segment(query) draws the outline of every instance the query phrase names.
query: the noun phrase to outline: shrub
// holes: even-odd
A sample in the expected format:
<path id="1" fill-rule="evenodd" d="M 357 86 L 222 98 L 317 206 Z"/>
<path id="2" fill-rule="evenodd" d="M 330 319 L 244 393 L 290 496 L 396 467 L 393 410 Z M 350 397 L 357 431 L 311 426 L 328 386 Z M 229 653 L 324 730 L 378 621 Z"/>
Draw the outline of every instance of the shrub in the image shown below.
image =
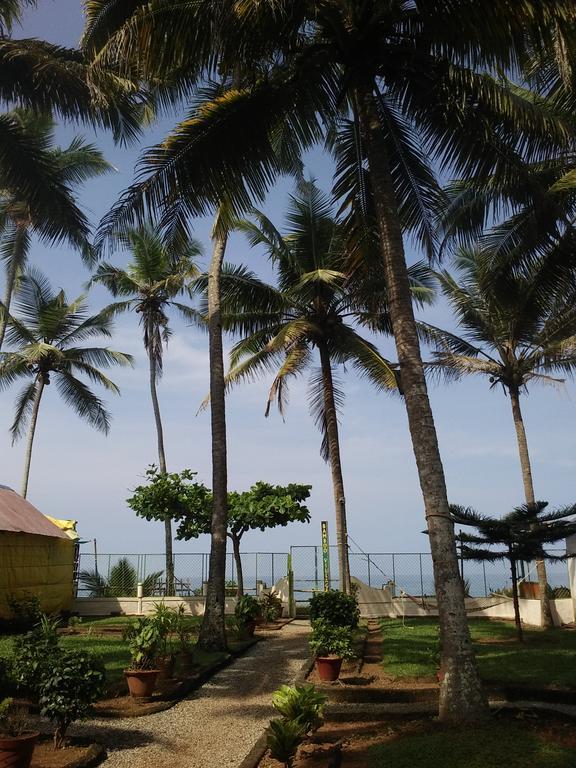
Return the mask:
<path id="1" fill-rule="evenodd" d="M 325 619 L 316 619 L 312 624 L 312 631 L 309 642 L 310 647 L 316 656 L 339 656 L 345 659 L 351 659 L 355 657 L 355 653 L 352 645 L 352 629 L 348 626 L 337 626 L 333 625 Z"/>
<path id="2" fill-rule="evenodd" d="M 42 615 L 39 600 L 37 596 L 31 593 L 20 597 L 8 596 L 7 601 L 11 616 L 7 626 L 10 631 L 19 632 L 30 630 L 39 622 Z"/>
<path id="3" fill-rule="evenodd" d="M 102 692 L 105 678 L 105 673 L 101 662 L 85 651 L 77 650 L 60 650 L 53 657 L 51 666 L 43 671 L 39 686 L 39 702 L 41 714 L 49 719 L 55 724 L 54 741 L 55 748 L 63 747 L 65 735 L 71 723 L 87 716 L 92 704 Z"/>
<path id="4" fill-rule="evenodd" d="M 243 625 L 252 621 L 257 617 L 261 615 L 261 606 L 258 600 L 251 595 L 244 595 L 238 599 L 235 609 L 235 616 L 239 624 Z"/>
<path id="5" fill-rule="evenodd" d="M 285 764 L 285 768 L 291 768 L 293 764 L 293 759 L 299 745 L 302 741 L 305 734 L 302 725 L 296 721 L 279 719 L 274 719 L 270 721 L 269 726 L 266 732 L 267 738 L 267 744 L 270 750 L 271 757 Z"/>
<path id="6" fill-rule="evenodd" d="M 30 722 L 27 706 L 14 702 L 12 698 L 6 698 L 0 701 L 0 734 L 9 737 L 20 737 L 29 730 Z"/>
<path id="7" fill-rule="evenodd" d="M 274 708 L 281 714 L 283 719 L 298 722 L 302 727 L 305 734 L 316 730 L 322 725 L 323 708 L 326 701 L 326 696 L 316 691 L 313 685 L 308 685 L 291 687 L 286 685 L 281 686 L 273 695 L 272 700 Z"/>
<path id="8" fill-rule="evenodd" d="M 17 685 L 33 696 L 38 694 L 40 682 L 46 670 L 50 668 L 59 652 L 57 630 L 59 622 L 43 615 L 39 624 L 15 645 L 14 652 L 14 658 L 12 666 L 12 674 Z"/>
<path id="9" fill-rule="evenodd" d="M 283 607 L 281 598 L 276 594 L 271 592 L 263 594 L 260 598 L 261 613 L 267 623 L 272 622 L 279 618 L 282 614 Z"/>
<path id="10" fill-rule="evenodd" d="M 130 669 L 137 670 L 153 669 L 161 647 L 162 640 L 160 631 L 157 625 L 153 619 L 146 617 L 142 617 L 131 623 L 125 630 L 123 634 L 124 639 L 128 644 L 131 655 L 131 660 Z"/>
<path id="11" fill-rule="evenodd" d="M 334 626 L 354 628 L 358 626 L 360 615 L 357 602 L 355 597 L 336 590 L 330 590 L 326 592 L 316 592 L 310 600 L 310 617 L 311 621 L 322 619 L 326 620 Z"/>

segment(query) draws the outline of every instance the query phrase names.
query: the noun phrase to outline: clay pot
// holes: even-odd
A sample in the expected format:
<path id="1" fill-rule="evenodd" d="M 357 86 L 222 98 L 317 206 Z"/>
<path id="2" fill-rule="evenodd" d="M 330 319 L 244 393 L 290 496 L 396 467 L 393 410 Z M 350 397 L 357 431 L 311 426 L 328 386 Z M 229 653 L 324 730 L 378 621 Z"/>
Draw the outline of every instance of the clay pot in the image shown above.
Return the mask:
<path id="1" fill-rule="evenodd" d="M 13 737 L 5 736 L 0 736 L 0 765 L 3 768 L 29 768 L 36 742 L 39 736 L 39 732 L 27 732 L 22 735 Z"/>
<path id="2" fill-rule="evenodd" d="M 180 672 L 181 676 L 186 677 L 190 676 L 192 674 L 194 665 L 194 657 L 192 652 L 182 652 L 179 654 L 180 666 Z"/>
<path id="3" fill-rule="evenodd" d="M 325 681 L 334 681 L 338 679 L 343 660 L 342 657 L 334 656 L 329 657 L 316 657 L 316 666 L 320 680 Z"/>
<path id="4" fill-rule="evenodd" d="M 239 634 L 242 639 L 247 639 L 253 637 L 255 632 L 256 624 L 256 620 L 252 620 L 241 624 L 239 627 Z"/>
<path id="5" fill-rule="evenodd" d="M 156 661 L 156 665 L 158 669 L 158 674 L 157 678 L 158 682 L 173 679 L 174 675 L 175 661 L 175 657 L 171 655 L 157 658 Z"/>
<path id="6" fill-rule="evenodd" d="M 159 670 L 156 669 L 152 670 L 124 670 L 124 675 L 126 679 L 131 697 L 136 698 L 146 698 L 151 696 L 154 690 Z"/>

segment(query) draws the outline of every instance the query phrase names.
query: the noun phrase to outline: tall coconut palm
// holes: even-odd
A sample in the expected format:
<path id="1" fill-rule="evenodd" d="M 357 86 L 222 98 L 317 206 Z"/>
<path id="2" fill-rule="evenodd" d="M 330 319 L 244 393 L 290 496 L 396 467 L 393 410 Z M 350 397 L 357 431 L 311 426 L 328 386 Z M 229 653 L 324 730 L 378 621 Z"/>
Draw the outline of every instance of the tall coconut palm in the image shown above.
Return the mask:
<path id="1" fill-rule="evenodd" d="M 427 335 L 436 346 L 435 364 L 456 378 L 475 374 L 486 379 L 492 389 L 500 385 L 509 397 L 517 441 L 526 505 L 534 505 L 536 501 L 527 439 L 521 407 L 521 395 L 532 384 L 560 384 L 565 375 L 571 376 L 576 369 L 576 310 L 573 287 L 571 296 L 563 297 L 541 289 L 540 274 L 547 274 L 546 258 L 542 259 L 528 271 L 504 279 L 490 251 L 462 251 L 456 262 L 456 276 L 444 271 L 437 273 L 441 288 L 454 313 L 460 329 L 460 335 L 426 325 Z M 544 626 L 552 626 L 552 618 L 549 604 L 545 563 L 539 558 L 537 566 Z"/>
<path id="2" fill-rule="evenodd" d="M 20 189 L 3 188 L 0 180 L 0 225 L 4 225 L 0 237 L 0 247 L 5 264 L 6 274 L 4 293 L 4 310 L 0 318 L 0 350 L 2 347 L 13 293 L 18 275 L 26 266 L 32 233 L 50 245 L 66 239 L 74 247 L 79 249 L 86 260 L 91 261 L 91 251 L 88 239 L 89 229 L 87 220 L 76 204 L 74 196 L 80 183 L 108 172 L 112 169 L 98 149 L 77 136 L 65 150 L 53 146 L 53 136 L 54 124 L 51 118 L 19 110 L 12 113 L 13 118 L 21 127 L 33 142 L 40 146 L 44 163 L 49 169 L 51 177 L 57 180 L 67 204 L 64 208 L 53 203 L 48 211 L 40 210 L 25 195 Z"/>
<path id="3" fill-rule="evenodd" d="M 81 296 L 70 303 L 62 290 L 55 293 L 46 278 L 38 270 L 32 269 L 21 278 L 16 300 L 17 316 L 11 316 L 6 336 L 10 351 L 2 353 L 0 364 L 0 388 L 4 389 L 21 379 L 29 380 L 17 398 L 15 415 L 11 428 L 13 442 L 17 441 L 28 428 L 28 435 L 21 491 L 23 498 L 27 493 L 33 445 L 40 406 L 45 389 L 54 378 L 59 393 L 65 402 L 93 427 L 107 434 L 110 426 L 110 416 L 102 402 L 77 375 L 82 375 L 111 392 L 119 394 L 118 387 L 99 370 L 116 365 L 131 365 L 132 359 L 129 355 L 106 348 L 80 346 L 84 341 L 100 336 L 111 337 L 111 319 L 102 313 L 92 316 L 88 314 L 85 296 Z"/>
<path id="4" fill-rule="evenodd" d="M 167 214 L 177 198 L 188 216 L 219 202 L 224 191 L 239 209 L 253 191 L 266 189 L 275 179 L 278 125 L 289 124 L 292 142 L 300 148 L 308 146 L 340 109 L 352 114 L 357 136 L 356 171 L 369 167 L 374 197 L 376 222 L 409 423 L 425 506 L 439 603 L 443 663 L 448 672 L 441 687 L 440 714 L 445 719 L 463 720 L 486 716 L 487 709 L 475 663 L 468 629 L 442 464 L 423 369 L 404 252 L 403 233 L 414 233 L 430 251 L 430 203 L 434 177 L 427 162 L 434 159 L 459 174 L 501 174 L 514 157 L 534 158 L 571 139 L 571 119 L 526 90 L 502 81 L 499 74 L 553 41 L 553 29 L 572 39 L 576 9 L 570 0 L 526 2 L 514 7 L 504 0 L 486 4 L 464 0 L 390 0 L 324 0 L 261 0 L 179 3 L 176 7 L 156 0 L 120 9 L 114 0 L 94 0 L 88 4 L 88 22 L 83 45 L 97 68 L 109 61 L 127 76 L 136 69 L 144 80 L 166 82 L 170 94 L 185 95 L 205 72 L 240 70 L 250 87 L 230 89 L 224 96 L 198 103 L 169 139 L 143 156 L 141 180 L 125 194 L 103 224 L 102 238 L 123 223 L 144 217 L 149 208 Z"/>
<path id="5" fill-rule="evenodd" d="M 338 424 L 338 409 L 345 397 L 336 380 L 335 367 L 348 363 L 380 389 L 396 390 L 396 378 L 393 368 L 380 354 L 374 345 L 358 332 L 358 323 L 366 321 L 367 309 L 355 298 L 354 287 L 358 283 L 348 277 L 349 262 L 344 227 L 333 215 L 331 200 L 311 182 L 301 182 L 297 196 L 291 197 L 287 215 L 290 231 L 282 235 L 264 214 L 255 211 L 253 221 L 243 220 L 237 225 L 247 236 L 252 246 L 264 246 L 277 274 L 278 288 L 264 283 L 243 268 L 228 268 L 223 277 L 224 328 L 244 336 L 232 350 L 230 371 L 226 378 L 229 386 L 276 369 L 266 408 L 266 416 L 275 400 L 282 416 L 286 406 L 289 380 L 305 373 L 314 362 L 316 352 L 319 359 L 319 369 L 311 373 L 309 391 L 311 413 L 322 434 L 321 454 L 331 467 L 334 499 L 340 590 L 350 592 L 346 506 Z M 386 314 L 386 307 L 381 305 L 372 311 Z M 376 293 L 376 283 L 371 283 L 371 291 Z"/>
<path id="6" fill-rule="evenodd" d="M 198 317 L 192 308 L 176 300 L 178 296 L 190 293 L 191 283 L 198 273 L 193 260 L 202 252 L 200 246 L 192 240 L 177 243 L 166 242 L 159 231 L 149 228 L 129 229 L 119 240 L 130 251 L 133 259 L 124 270 L 105 262 L 97 268 L 91 282 L 104 285 L 116 297 L 121 297 L 125 300 L 110 305 L 103 311 L 112 314 L 133 311 L 140 315 L 144 347 L 148 356 L 150 392 L 156 429 L 158 458 L 160 472 L 165 474 L 167 470 L 164 433 L 157 390 L 157 383 L 162 374 L 164 349 L 171 334 L 167 311 L 172 308 L 187 320 L 195 321 Z M 167 594 L 174 595 L 174 574 L 171 521 L 165 520 L 165 539 Z"/>

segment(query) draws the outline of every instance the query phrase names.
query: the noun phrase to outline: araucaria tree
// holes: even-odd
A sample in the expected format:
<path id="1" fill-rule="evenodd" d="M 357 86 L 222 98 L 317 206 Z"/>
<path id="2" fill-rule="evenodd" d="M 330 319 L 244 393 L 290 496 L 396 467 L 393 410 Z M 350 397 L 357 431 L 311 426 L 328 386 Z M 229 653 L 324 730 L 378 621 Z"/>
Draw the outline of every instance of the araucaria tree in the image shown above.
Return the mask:
<path id="1" fill-rule="evenodd" d="M 17 397 L 15 415 L 11 430 L 13 442 L 19 439 L 28 427 L 28 437 L 21 491 L 21 495 L 26 497 L 28 485 L 33 444 L 39 410 L 45 388 L 53 379 L 63 400 L 93 427 L 107 434 L 110 426 L 110 416 L 102 402 L 78 376 L 82 375 L 111 392 L 119 394 L 118 388 L 100 369 L 118 365 L 132 365 L 132 356 L 103 347 L 81 346 L 84 342 L 100 336 L 111 337 L 111 318 L 105 314 L 89 315 L 84 295 L 69 303 L 62 289 L 55 293 L 44 276 L 36 270 L 31 270 L 21 278 L 16 300 L 17 316 L 10 316 L 6 339 L 10 350 L 0 355 L 0 389 L 6 388 L 21 379 L 29 380 Z"/>
<path id="2" fill-rule="evenodd" d="M 132 252 L 133 260 L 124 270 L 104 262 L 100 265 L 92 278 L 92 282 L 102 284 L 115 296 L 124 300 L 110 305 L 103 311 L 112 315 L 128 311 L 139 313 L 144 345 L 148 358 L 150 391 L 156 428 L 159 471 L 165 475 L 167 469 L 163 427 L 157 391 L 157 382 L 162 374 L 164 348 L 171 334 L 167 312 L 173 308 L 185 319 L 195 321 L 198 317 L 191 307 L 176 300 L 181 294 L 190 295 L 191 284 L 198 272 L 193 260 L 201 253 L 200 245 L 189 239 L 166 242 L 159 231 L 145 227 L 138 229 L 129 229 L 118 239 Z M 168 595 L 174 595 L 174 574 L 171 521 L 165 519 L 166 591 Z"/>
<path id="3" fill-rule="evenodd" d="M 531 506 L 536 503 L 528 443 L 521 408 L 521 396 L 533 384 L 561 385 L 566 375 L 571 377 L 576 369 L 576 310 L 573 291 L 551 291 L 547 286 L 549 267 L 545 256 L 529 264 L 520 272 L 503 272 L 489 250 L 461 251 L 456 263 L 457 270 L 454 276 L 445 270 L 436 274 L 441 288 L 453 311 L 459 326 L 461 335 L 429 326 L 424 327 L 429 339 L 436 347 L 434 365 L 444 370 L 449 377 L 458 378 L 471 375 L 481 376 L 494 388 L 500 386 L 509 397 L 518 446 L 526 504 Z M 539 556 L 537 566 L 544 626 L 553 626 L 548 594 L 545 561 Z"/>
<path id="4" fill-rule="evenodd" d="M 566 520 L 576 515 L 576 504 L 550 512 L 546 512 L 547 502 L 536 502 L 518 507 L 500 519 L 480 515 L 472 509 L 450 504 L 450 512 L 455 523 L 477 528 L 478 534 L 460 533 L 462 557 L 480 561 L 493 561 L 507 559 L 510 565 L 516 627 L 519 641 L 523 641 L 522 627 L 519 604 L 517 562 L 538 559 L 564 560 L 570 555 L 558 556 L 545 551 L 545 545 L 560 541 L 576 533 L 576 520 Z M 499 549 L 490 549 L 493 545 Z"/>
<path id="5" fill-rule="evenodd" d="M 572 0 L 529 0 L 518 5 L 500 0 L 485 4 L 468 0 L 390 0 L 323 0 L 253 0 L 167 4 L 158 0 L 137 2 L 118 14 L 115 0 L 89 3 L 89 21 L 83 44 L 97 71 L 108 62 L 126 75 L 166 84 L 166 100 L 189 93 L 191 86 L 221 72 L 239 71 L 245 87 L 234 87 L 214 98 L 200 89 L 191 114 L 163 144 L 144 155 L 142 177 L 107 217 L 103 235 L 123 220 L 142 219 L 151 208 L 167 219 L 200 213 L 226 196 L 237 210 L 273 182 L 277 167 L 279 126 L 288 125 L 291 146 L 279 146 L 284 153 L 308 147 L 343 113 L 352 120 L 356 145 L 350 176 L 369 168 L 376 224 L 400 369 L 401 383 L 423 496 L 434 567 L 445 674 L 441 688 L 440 715 L 443 720 L 473 720 L 487 715 L 487 705 L 473 657 L 444 476 L 419 347 L 402 235 L 413 234 L 430 254 L 435 246 L 430 217 L 438 192 L 429 160 L 442 164 L 444 173 L 496 175 L 514 154 L 533 161 L 571 139 L 573 123 L 530 93 L 502 79 L 499 73 L 514 70 L 535 51 L 553 45 L 559 33 L 572 41 L 576 8 Z"/>

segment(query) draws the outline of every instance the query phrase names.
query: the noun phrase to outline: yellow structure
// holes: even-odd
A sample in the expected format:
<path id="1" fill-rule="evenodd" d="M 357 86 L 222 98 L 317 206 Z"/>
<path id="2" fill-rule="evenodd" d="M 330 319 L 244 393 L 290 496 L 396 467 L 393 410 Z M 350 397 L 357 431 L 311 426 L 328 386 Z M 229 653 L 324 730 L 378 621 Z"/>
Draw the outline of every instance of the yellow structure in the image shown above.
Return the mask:
<path id="1" fill-rule="evenodd" d="M 10 603 L 37 597 L 42 611 L 52 613 L 70 608 L 74 597 L 74 576 L 77 545 L 73 521 L 59 521 L 57 526 L 38 511 L 34 506 L 10 489 L 0 486 L 0 619 L 12 618 Z"/>

